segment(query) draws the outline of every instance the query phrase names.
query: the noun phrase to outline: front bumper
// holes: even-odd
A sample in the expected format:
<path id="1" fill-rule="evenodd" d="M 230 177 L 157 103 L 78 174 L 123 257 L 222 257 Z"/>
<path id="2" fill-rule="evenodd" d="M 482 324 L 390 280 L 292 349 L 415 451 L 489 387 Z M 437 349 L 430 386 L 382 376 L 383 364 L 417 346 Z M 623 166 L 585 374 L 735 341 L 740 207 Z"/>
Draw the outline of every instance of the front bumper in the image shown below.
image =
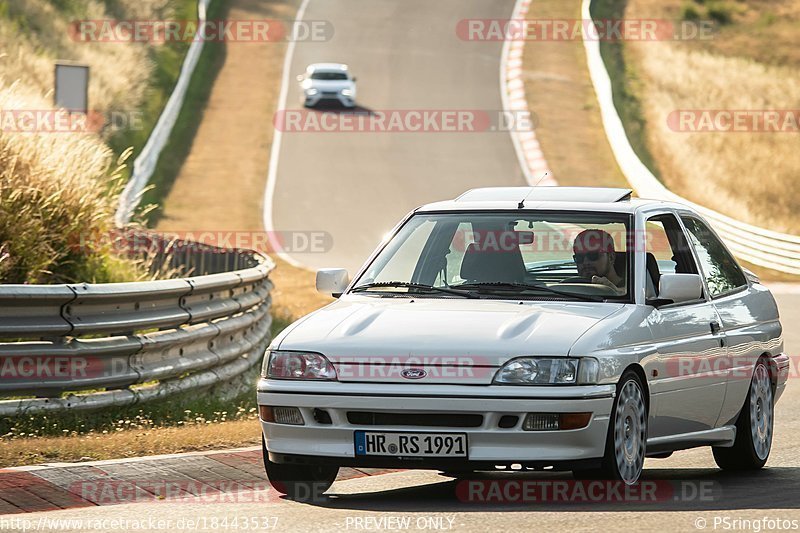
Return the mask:
<path id="1" fill-rule="evenodd" d="M 775 366 L 774 370 L 776 374 L 776 379 L 775 377 L 776 384 L 774 398 L 774 403 L 778 400 L 785 390 L 791 369 L 791 361 L 789 356 L 785 353 L 781 353 L 776 356 L 773 359 Z"/>
<path id="2" fill-rule="evenodd" d="M 355 103 L 355 98 L 345 96 L 340 93 L 335 94 L 325 94 L 319 91 L 316 95 L 310 95 L 304 94 L 303 103 L 306 107 L 313 107 L 323 102 L 337 103 L 344 107 L 354 107 Z"/>
<path id="3" fill-rule="evenodd" d="M 603 457 L 615 385 L 547 387 L 379 384 L 373 383 L 305 382 L 262 379 L 258 385 L 258 405 L 299 407 L 305 422 L 303 426 L 261 422 L 267 448 L 274 462 L 308 462 L 314 458 L 320 462 L 369 467 L 470 468 L 516 463 L 536 467 L 580 464 L 585 467 Z M 466 433 L 468 440 L 468 459 L 378 457 L 354 455 L 354 434 L 355 430 L 413 432 Z M 479 427 L 433 427 L 429 425 L 355 425 L 348 421 L 347 411 L 365 411 L 377 413 L 461 414 L 481 414 L 483 419 Z M 577 430 L 523 431 L 520 426 L 526 414 L 531 413 L 569 413 L 592 412 L 588 426 Z M 504 415 L 515 415 L 519 417 L 515 427 L 501 428 L 498 423 Z M 331 424 L 316 422 L 313 409 L 324 409 L 330 416 Z"/>

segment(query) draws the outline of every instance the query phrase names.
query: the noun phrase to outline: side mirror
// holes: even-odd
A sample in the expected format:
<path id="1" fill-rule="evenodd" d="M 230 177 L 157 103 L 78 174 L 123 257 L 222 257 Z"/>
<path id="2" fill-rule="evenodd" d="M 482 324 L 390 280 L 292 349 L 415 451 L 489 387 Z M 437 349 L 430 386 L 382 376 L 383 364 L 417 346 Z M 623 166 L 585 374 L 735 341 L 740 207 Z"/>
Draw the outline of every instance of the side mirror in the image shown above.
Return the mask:
<path id="1" fill-rule="evenodd" d="M 302 82 L 304 80 L 304 76 L 302 75 L 298 75 L 297 74 L 296 79 L 298 82 Z"/>
<path id="2" fill-rule="evenodd" d="M 670 300 L 675 303 L 690 301 L 702 298 L 702 281 L 700 275 L 696 274 L 691 274 L 682 273 L 678 274 L 663 274 L 660 276 L 658 300 Z"/>
<path id="3" fill-rule="evenodd" d="M 316 290 L 320 293 L 337 297 L 342 294 L 349 284 L 349 275 L 346 269 L 338 268 L 318 269 L 316 276 Z"/>
<path id="4" fill-rule="evenodd" d="M 352 77 L 352 81 L 355 82 L 357 81 L 357 79 L 354 75 L 354 77 Z"/>

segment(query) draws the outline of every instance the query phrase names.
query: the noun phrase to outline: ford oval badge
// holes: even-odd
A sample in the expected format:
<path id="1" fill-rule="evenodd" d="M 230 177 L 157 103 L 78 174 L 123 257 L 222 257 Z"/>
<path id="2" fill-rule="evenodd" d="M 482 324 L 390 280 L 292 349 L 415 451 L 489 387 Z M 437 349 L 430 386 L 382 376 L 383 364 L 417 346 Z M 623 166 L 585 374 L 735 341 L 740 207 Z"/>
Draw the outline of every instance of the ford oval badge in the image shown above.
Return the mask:
<path id="1" fill-rule="evenodd" d="M 423 369 L 419 368 L 408 368 L 401 371 L 401 376 L 407 379 L 421 379 L 427 376 L 427 372 Z"/>

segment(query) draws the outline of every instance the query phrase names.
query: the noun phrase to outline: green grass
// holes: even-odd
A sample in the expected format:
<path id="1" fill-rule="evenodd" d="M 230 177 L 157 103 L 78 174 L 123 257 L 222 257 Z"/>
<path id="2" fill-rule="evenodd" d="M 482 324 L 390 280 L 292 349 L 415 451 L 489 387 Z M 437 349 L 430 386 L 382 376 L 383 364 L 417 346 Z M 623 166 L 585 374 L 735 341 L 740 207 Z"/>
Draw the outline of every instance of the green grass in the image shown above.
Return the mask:
<path id="1" fill-rule="evenodd" d="M 89 433 L 109 433 L 123 429 L 149 429 L 157 427 L 171 427 L 197 423 L 212 423 L 255 418 L 257 406 L 254 385 L 253 390 L 242 394 L 233 399 L 221 400 L 209 394 L 199 394 L 190 392 L 172 397 L 167 401 L 150 403 L 87 413 L 78 411 L 41 414 L 12 418 L 0 417 L 0 438 L 9 439 L 54 436 L 77 436 Z"/>
<path id="2" fill-rule="evenodd" d="M 636 95 L 641 83 L 636 72 L 625 58 L 624 41 L 600 41 L 600 51 L 602 56 L 612 84 L 613 98 L 615 106 L 632 147 L 639 158 L 654 175 L 659 176 L 658 168 L 647 146 L 646 133 L 646 123 L 640 102 Z M 627 0 L 594 0 L 591 5 L 591 15 L 593 19 L 620 19 L 624 18 Z"/>
<path id="3" fill-rule="evenodd" d="M 192 143 L 203 117 L 203 110 L 206 106 L 215 80 L 225 60 L 225 43 L 211 41 L 205 43 L 187 90 L 185 99 L 169 140 L 165 147 L 149 182 L 150 188 L 143 196 L 139 209 L 143 210 L 150 206 L 155 206 L 147 215 L 149 225 L 154 226 L 163 212 L 162 202 L 169 193 L 180 170 L 191 149 Z M 223 1 L 213 1 L 207 15 L 208 19 L 226 19 L 229 7 Z"/>
<path id="4" fill-rule="evenodd" d="M 129 148 L 133 148 L 133 156 L 128 160 L 129 164 L 125 170 L 123 176 L 126 181 L 130 177 L 132 162 L 144 146 L 178 80 L 182 63 L 190 43 L 170 41 L 150 51 L 150 58 L 155 66 L 152 76 L 140 109 L 142 126 L 136 129 L 125 128 L 113 134 L 108 140 L 108 144 L 116 154 L 121 154 Z M 173 18 L 179 20 L 197 20 L 197 0 L 179 0 L 175 2 Z M 108 2 L 109 8 L 113 11 L 113 2 Z M 211 5 L 220 3 L 216 0 Z"/>

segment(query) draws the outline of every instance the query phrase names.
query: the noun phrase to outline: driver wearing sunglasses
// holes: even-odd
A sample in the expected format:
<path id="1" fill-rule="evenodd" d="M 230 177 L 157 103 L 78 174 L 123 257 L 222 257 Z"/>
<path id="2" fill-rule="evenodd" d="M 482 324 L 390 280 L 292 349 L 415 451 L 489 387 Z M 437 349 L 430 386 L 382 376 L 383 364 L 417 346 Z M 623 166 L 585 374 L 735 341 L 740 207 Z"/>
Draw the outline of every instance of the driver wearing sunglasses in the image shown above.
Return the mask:
<path id="1" fill-rule="evenodd" d="M 576 237 L 573 244 L 573 258 L 576 264 L 579 276 L 586 279 L 590 279 L 592 283 L 605 285 L 613 289 L 620 295 L 626 293 L 626 277 L 617 273 L 615 269 L 615 245 L 612 237 L 608 232 L 598 229 L 583 230 Z"/>

